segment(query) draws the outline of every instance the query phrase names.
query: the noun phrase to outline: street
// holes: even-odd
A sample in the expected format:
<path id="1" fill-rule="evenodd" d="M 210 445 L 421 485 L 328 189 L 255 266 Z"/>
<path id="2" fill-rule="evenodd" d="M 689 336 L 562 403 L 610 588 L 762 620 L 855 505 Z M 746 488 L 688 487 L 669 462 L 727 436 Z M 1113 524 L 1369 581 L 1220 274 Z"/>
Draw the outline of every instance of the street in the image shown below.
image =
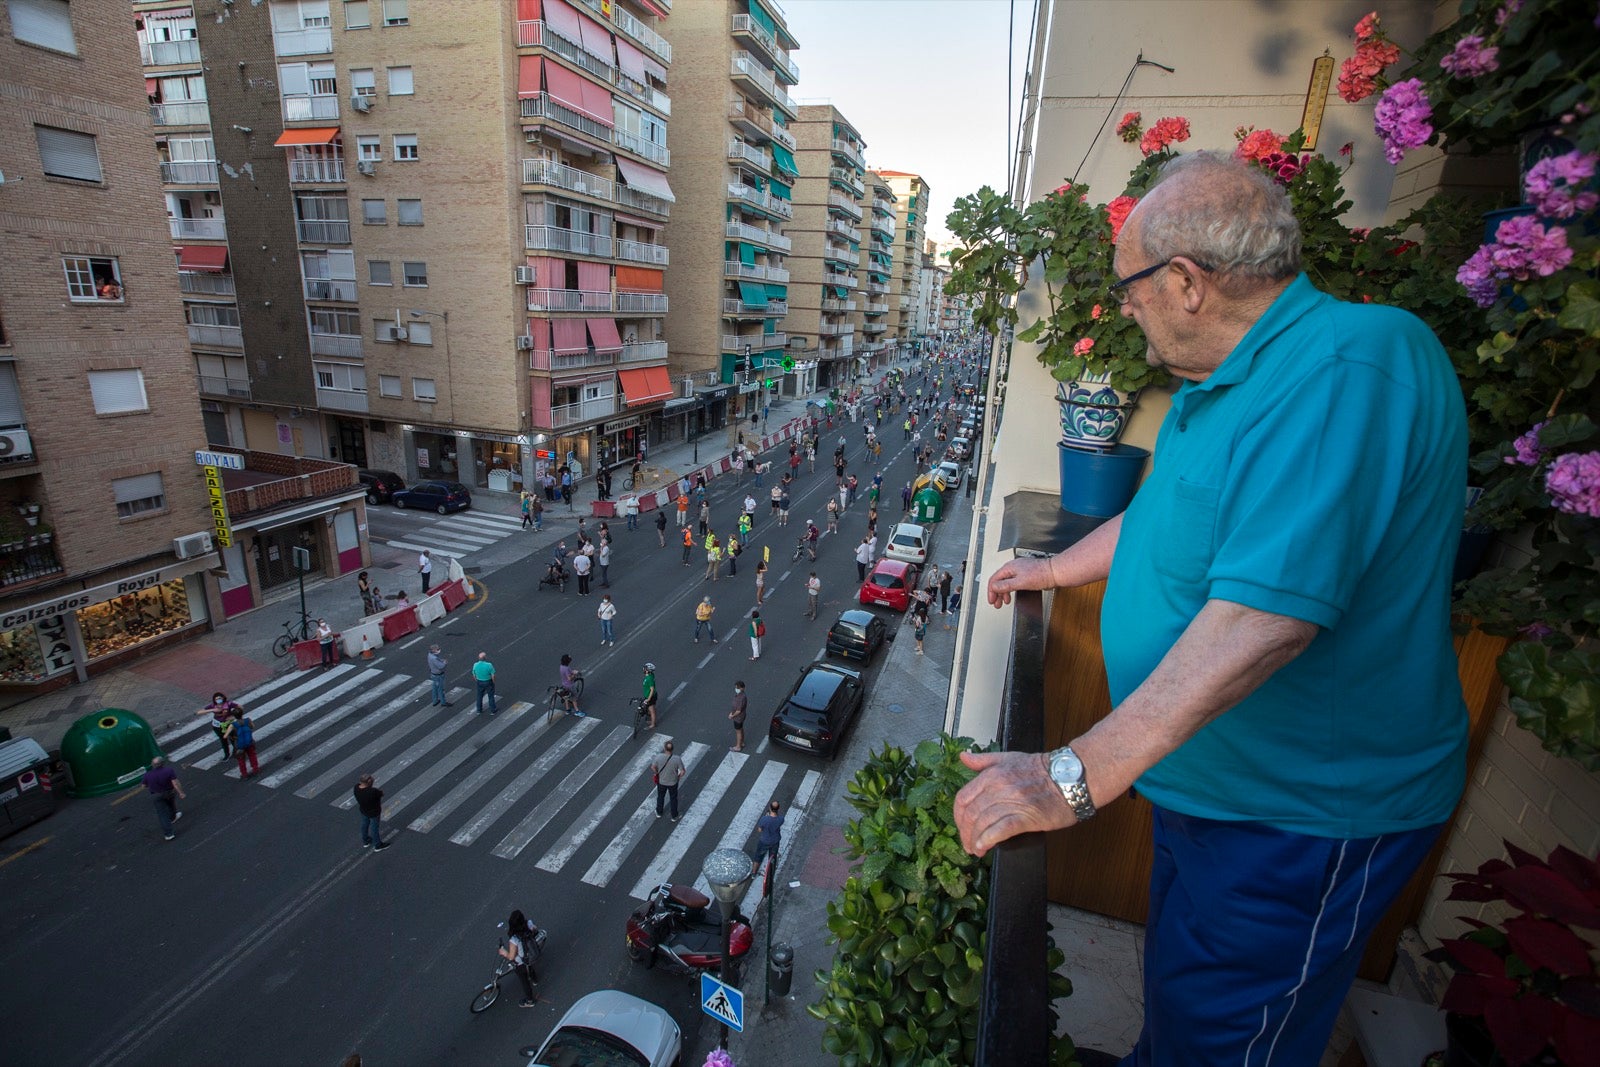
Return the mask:
<path id="1" fill-rule="evenodd" d="M 659 881 L 700 882 L 700 860 L 715 847 L 752 848 L 756 818 L 772 797 L 787 808 L 786 842 L 802 831 L 809 804 L 840 789 L 843 767 L 766 744 L 766 722 L 802 668 L 820 655 L 829 622 L 857 601 L 853 548 L 863 535 L 872 467 L 864 463 L 862 426 L 841 420 L 821 434 L 816 472 L 800 467 L 788 526 L 778 528 L 766 495 L 788 455 L 778 447 L 763 489 L 726 475 L 709 485 L 712 526 L 725 539 L 747 491 L 757 499 L 754 533 L 734 575 L 709 582 L 699 536 L 686 568 L 672 510 L 664 549 L 647 514 L 634 532 L 612 519 L 611 589 L 539 588 L 547 552 L 474 576 L 483 587 L 477 604 L 365 661 L 275 678 L 238 698 L 255 720 L 262 775 L 244 783 L 200 718 L 162 736 L 188 794 L 175 841 L 165 843 L 143 790 L 74 805 L 8 844 L 0 875 L 1 990 L 8 1013 L 7 1064 L 335 1064 L 355 1050 L 370 1064 L 518 1063 L 517 1049 L 540 1042 L 563 1011 L 584 993 L 609 986 L 637 994 L 670 1010 L 685 1033 L 684 1064 L 699 1063 L 717 1038 L 692 978 L 630 964 L 623 946 L 626 916 Z M 497 926 L 516 907 L 548 931 L 535 1009 L 519 1011 L 514 977 L 487 1014 L 471 1017 L 466 1005 L 494 970 Z M 398 547 L 470 548 L 529 535 L 475 512 L 445 517 L 373 509 L 373 536 Z M 808 516 L 825 529 L 835 443 L 842 434 L 862 490 L 835 534 L 822 536 L 817 563 L 790 560 Z M 896 417 L 885 418 L 880 545 L 900 513 L 900 487 L 916 473 Z M 648 763 L 669 737 L 688 766 L 678 822 L 656 817 Z M 366 771 L 385 792 L 385 851 L 362 850 L 350 787 Z M 582 717 L 547 722 L 546 702 L 564 652 L 588 674 Z M 628 712 L 646 661 L 657 663 L 661 708 L 658 732 L 632 739 Z M 770 549 L 762 659 L 751 663 L 748 629 L 756 559 Z M 500 715 L 475 715 L 471 664 L 480 651 L 495 665 Z M 437 640 L 447 656 L 451 708 L 429 707 L 426 648 Z M 735 754 L 727 712 L 735 680 L 748 683 L 747 750 Z M 615 647 L 602 647 L 595 611 L 605 591 L 618 605 Z M 717 644 L 692 642 L 695 604 L 711 595 Z M 804 581 L 814 568 L 824 586 L 817 620 L 805 618 Z M 759 945 L 745 961 L 743 986 L 758 998 L 764 961 Z M 780 853 L 779 881 L 793 854 Z"/>

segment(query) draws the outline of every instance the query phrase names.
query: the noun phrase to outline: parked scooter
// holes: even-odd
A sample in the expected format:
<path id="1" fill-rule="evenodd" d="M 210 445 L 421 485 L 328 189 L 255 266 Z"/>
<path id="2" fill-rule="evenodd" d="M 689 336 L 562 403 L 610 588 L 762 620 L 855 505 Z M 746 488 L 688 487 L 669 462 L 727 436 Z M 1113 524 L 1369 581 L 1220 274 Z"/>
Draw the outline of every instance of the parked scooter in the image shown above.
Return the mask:
<path id="1" fill-rule="evenodd" d="M 707 896 L 690 886 L 663 884 L 654 890 L 644 905 L 631 914 L 627 923 L 627 946 L 630 959 L 650 968 L 660 959 L 672 970 L 680 973 L 720 972 L 723 947 L 723 929 L 720 911 Z M 753 935 L 746 917 L 735 914 L 731 935 L 731 956 L 736 960 L 748 953 L 753 943 Z"/>

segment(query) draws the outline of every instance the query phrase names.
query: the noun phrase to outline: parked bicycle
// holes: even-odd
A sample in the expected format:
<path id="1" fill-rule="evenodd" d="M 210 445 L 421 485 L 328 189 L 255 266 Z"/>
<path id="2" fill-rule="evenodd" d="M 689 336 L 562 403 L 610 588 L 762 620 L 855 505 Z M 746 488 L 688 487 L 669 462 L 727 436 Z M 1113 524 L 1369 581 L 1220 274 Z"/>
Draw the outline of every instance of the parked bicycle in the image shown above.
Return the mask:
<path id="1" fill-rule="evenodd" d="M 315 631 L 308 615 L 302 615 L 298 621 L 291 620 L 283 623 L 284 633 L 276 637 L 272 646 L 273 655 L 280 658 L 289 654 L 296 643 L 312 639 Z"/>
<path id="2" fill-rule="evenodd" d="M 478 1014 L 487 1010 L 498 998 L 501 980 L 514 971 L 514 964 L 508 959 L 497 952 L 496 967 L 491 979 L 473 999 L 470 1008 L 471 1014 Z M 545 929 L 535 927 L 534 941 L 527 951 L 531 961 L 537 961 L 549 934 Z M 502 935 L 498 940 L 498 947 L 506 947 L 507 939 Z M 497 929 L 505 930 L 505 923 L 497 923 Z"/>

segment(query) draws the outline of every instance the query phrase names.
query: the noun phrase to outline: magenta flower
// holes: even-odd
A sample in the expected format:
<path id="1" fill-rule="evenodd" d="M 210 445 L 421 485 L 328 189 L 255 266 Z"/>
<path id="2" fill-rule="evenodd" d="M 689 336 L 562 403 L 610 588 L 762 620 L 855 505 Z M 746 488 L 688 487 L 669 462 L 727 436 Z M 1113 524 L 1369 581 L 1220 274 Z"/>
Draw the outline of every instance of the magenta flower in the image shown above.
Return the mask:
<path id="1" fill-rule="evenodd" d="M 1539 441 L 1539 432 L 1546 424 L 1542 420 L 1525 433 L 1516 438 L 1513 444 L 1515 455 L 1505 457 L 1504 462 L 1509 465 L 1537 466 L 1544 456 Z"/>
<path id="2" fill-rule="evenodd" d="M 1600 194 L 1586 187 L 1594 176 L 1599 155 L 1574 150 L 1563 155 L 1545 158 L 1530 168 L 1525 180 L 1525 189 L 1528 200 L 1541 217 L 1566 219 L 1590 212 L 1600 205 Z"/>
<path id="3" fill-rule="evenodd" d="M 1554 633 L 1554 629 L 1542 622 L 1536 621 L 1520 628 L 1518 632 L 1524 636 L 1535 640 L 1539 640 Z"/>
<path id="4" fill-rule="evenodd" d="M 1573 259 L 1573 251 L 1567 244 L 1566 230 L 1560 226 L 1545 227 L 1532 215 L 1524 215 L 1505 220 L 1496 229 L 1496 240 L 1479 248 L 1458 270 L 1457 279 L 1480 308 L 1494 305 L 1502 280 L 1525 281 L 1535 276 L 1549 276 L 1566 267 Z"/>
<path id="5" fill-rule="evenodd" d="M 1555 507 L 1566 513 L 1600 518 L 1600 452 L 1568 453 L 1557 458 L 1551 465 L 1546 477 L 1546 488 Z"/>
<path id="6" fill-rule="evenodd" d="M 1383 141 L 1386 160 L 1397 165 L 1403 158 L 1406 151 L 1426 144 L 1433 134 L 1431 105 L 1425 93 L 1423 82 L 1415 77 L 1393 85 L 1385 91 L 1375 108 L 1374 117 L 1375 130 Z"/>
<path id="7" fill-rule="evenodd" d="M 1441 58 L 1440 67 L 1459 78 L 1474 78 L 1498 69 L 1497 55 L 1499 48 L 1492 46 L 1486 47 L 1484 38 L 1480 35 L 1468 35 L 1458 41 L 1451 53 Z"/>

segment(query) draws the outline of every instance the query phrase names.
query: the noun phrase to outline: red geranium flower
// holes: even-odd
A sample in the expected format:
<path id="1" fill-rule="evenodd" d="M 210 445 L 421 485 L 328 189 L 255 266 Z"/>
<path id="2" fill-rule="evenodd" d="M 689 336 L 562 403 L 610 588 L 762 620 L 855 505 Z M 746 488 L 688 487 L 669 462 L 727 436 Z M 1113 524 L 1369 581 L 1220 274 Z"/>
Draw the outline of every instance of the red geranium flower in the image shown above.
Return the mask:
<path id="1" fill-rule="evenodd" d="M 1124 195 L 1112 200 L 1106 207 L 1112 230 L 1112 242 L 1118 240 L 1123 225 L 1138 201 L 1135 197 Z"/>
<path id="2" fill-rule="evenodd" d="M 1116 126 L 1116 132 L 1121 139 L 1127 143 L 1134 143 L 1138 141 L 1142 133 L 1142 114 L 1137 111 L 1130 111 L 1123 116 Z"/>

